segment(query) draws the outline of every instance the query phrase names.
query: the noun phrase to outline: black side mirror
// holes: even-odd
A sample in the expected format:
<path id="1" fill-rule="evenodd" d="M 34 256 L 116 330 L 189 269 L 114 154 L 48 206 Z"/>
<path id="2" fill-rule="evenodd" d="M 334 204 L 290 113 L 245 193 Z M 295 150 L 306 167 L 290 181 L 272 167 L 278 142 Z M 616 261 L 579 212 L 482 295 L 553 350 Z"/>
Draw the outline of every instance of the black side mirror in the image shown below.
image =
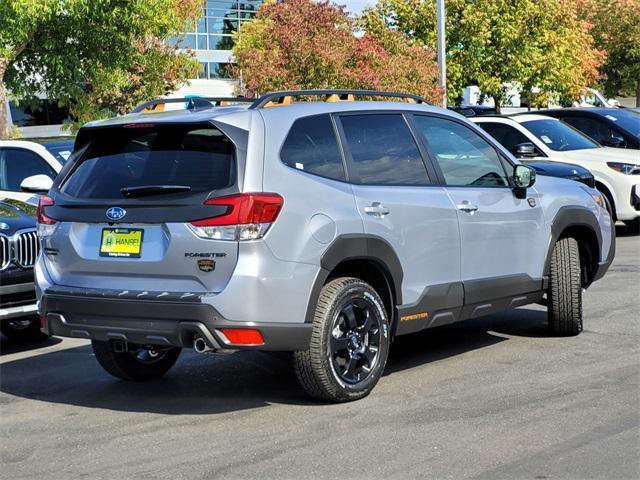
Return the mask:
<path id="1" fill-rule="evenodd" d="M 522 165 L 516 165 L 514 168 L 513 180 L 514 184 L 514 192 L 517 198 L 524 198 L 526 194 L 527 189 L 534 185 L 536 178 L 536 173 L 534 169 L 528 166 Z"/>
<path id="2" fill-rule="evenodd" d="M 526 142 L 519 144 L 515 145 L 512 153 L 518 158 L 534 157 L 537 156 L 537 152 L 536 148 L 533 143 Z"/>

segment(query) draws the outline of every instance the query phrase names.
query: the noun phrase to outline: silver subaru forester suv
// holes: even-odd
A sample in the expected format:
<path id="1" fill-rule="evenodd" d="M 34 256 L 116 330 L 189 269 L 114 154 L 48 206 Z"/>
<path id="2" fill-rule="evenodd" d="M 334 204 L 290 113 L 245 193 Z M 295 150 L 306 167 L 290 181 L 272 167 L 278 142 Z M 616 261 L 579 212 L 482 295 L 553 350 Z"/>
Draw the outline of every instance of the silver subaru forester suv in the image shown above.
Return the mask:
<path id="1" fill-rule="evenodd" d="M 430 105 L 413 95 L 342 90 L 271 93 L 246 106 L 213 107 L 191 102 L 188 109 L 158 113 L 138 113 L 85 125 L 77 136 L 74 154 L 38 207 L 38 229 L 43 248 L 36 270 L 41 325 L 47 334 L 90 339 L 98 362 L 112 375 L 129 380 L 157 379 L 171 368 L 183 347 L 206 353 L 246 350 L 292 351 L 295 371 L 304 390 L 318 399 L 347 402 L 368 395 L 382 375 L 393 337 L 533 303 L 547 304 L 549 329 L 556 335 L 577 335 L 582 329 L 582 292 L 604 274 L 614 257 L 614 228 L 600 193 L 580 183 L 556 178 L 538 177 L 480 129 L 459 115 Z"/>

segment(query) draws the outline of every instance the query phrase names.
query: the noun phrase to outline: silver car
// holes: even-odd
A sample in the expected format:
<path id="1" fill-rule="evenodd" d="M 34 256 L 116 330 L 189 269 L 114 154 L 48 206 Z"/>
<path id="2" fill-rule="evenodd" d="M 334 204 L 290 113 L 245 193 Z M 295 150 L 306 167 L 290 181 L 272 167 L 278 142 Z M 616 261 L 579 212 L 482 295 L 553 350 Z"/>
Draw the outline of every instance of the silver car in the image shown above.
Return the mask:
<path id="1" fill-rule="evenodd" d="M 154 114 L 139 113 L 86 125 L 79 131 L 74 153 L 39 206 L 38 223 L 43 250 L 36 269 L 40 314 L 47 334 L 91 339 L 97 360 L 111 375 L 132 381 L 160 377 L 175 363 L 182 348 L 193 348 L 200 353 L 245 350 L 290 351 L 301 386 L 315 398 L 336 402 L 362 398 L 372 390 L 384 371 L 391 341 L 397 336 L 538 302 L 549 306 L 549 328 L 557 335 L 577 335 L 582 329 L 582 290 L 604 275 L 614 256 L 614 228 L 599 192 L 577 182 L 536 175 L 479 128 L 457 114 L 430 105 L 413 95 L 354 91 L 303 91 L 271 93 L 248 106 L 204 107 Z M 354 101 L 361 96 L 371 98 L 394 97 L 391 101 Z M 306 96 L 315 101 L 297 101 Z"/>

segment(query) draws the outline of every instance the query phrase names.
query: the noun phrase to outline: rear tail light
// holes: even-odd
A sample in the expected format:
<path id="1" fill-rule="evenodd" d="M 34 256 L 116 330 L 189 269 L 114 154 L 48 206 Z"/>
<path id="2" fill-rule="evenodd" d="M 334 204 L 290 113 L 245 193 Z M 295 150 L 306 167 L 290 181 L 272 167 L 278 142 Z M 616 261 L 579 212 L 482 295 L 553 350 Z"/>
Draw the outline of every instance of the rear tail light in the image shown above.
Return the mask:
<path id="1" fill-rule="evenodd" d="M 37 211 L 37 228 L 38 234 L 41 238 L 49 236 L 54 233 L 58 222 L 45 214 L 45 207 L 52 206 L 55 204 L 53 199 L 47 195 L 42 195 L 39 200 Z"/>
<path id="2" fill-rule="evenodd" d="M 260 331 L 255 329 L 221 329 L 220 331 L 226 339 L 228 344 L 235 345 L 243 345 L 247 346 L 256 345 L 264 345 L 264 340 Z"/>
<path id="3" fill-rule="evenodd" d="M 202 238 L 239 241 L 260 239 L 276 219 L 282 207 L 284 200 L 280 195 L 273 193 L 243 193 L 206 200 L 204 205 L 214 205 L 227 207 L 225 213 L 214 217 L 191 222 L 189 226 L 194 233 Z"/>

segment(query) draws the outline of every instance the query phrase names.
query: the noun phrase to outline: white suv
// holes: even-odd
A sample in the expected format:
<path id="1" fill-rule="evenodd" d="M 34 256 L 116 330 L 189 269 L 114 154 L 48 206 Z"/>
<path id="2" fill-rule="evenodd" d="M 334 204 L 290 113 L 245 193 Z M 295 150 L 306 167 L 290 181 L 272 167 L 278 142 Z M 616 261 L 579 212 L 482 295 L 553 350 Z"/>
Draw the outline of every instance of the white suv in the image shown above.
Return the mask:
<path id="1" fill-rule="evenodd" d="M 590 170 L 596 178 L 596 188 L 605 195 L 617 220 L 622 220 L 632 228 L 638 230 L 640 219 L 640 153 L 636 150 L 627 150 L 601 146 L 593 140 L 569 125 L 557 119 L 541 115 L 527 113 L 514 115 L 507 117 L 497 116 L 475 117 L 471 119 L 498 141 L 503 146 L 517 157 L 536 158 L 577 164 Z"/>

